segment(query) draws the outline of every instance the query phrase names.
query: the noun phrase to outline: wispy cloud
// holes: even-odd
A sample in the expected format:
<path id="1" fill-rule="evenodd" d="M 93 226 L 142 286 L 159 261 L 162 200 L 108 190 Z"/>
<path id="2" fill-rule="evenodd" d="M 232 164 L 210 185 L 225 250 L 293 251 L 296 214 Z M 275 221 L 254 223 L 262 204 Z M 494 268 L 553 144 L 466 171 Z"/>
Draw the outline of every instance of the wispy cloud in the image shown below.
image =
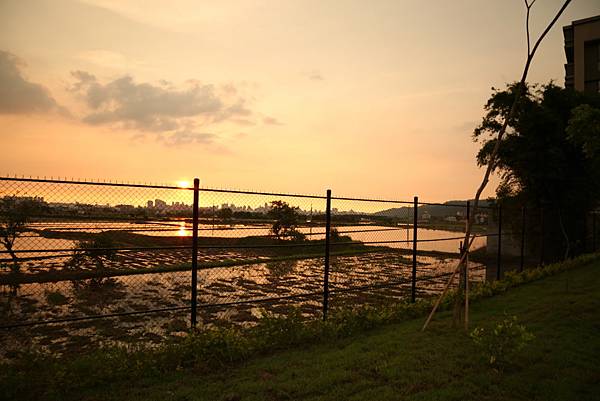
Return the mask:
<path id="1" fill-rule="evenodd" d="M 197 132 L 185 130 L 181 130 L 167 135 L 161 136 L 160 140 L 167 145 L 172 146 L 178 146 L 191 144 L 196 143 L 202 144 L 206 145 L 214 143 L 217 135 L 210 133 Z"/>
<path id="2" fill-rule="evenodd" d="M 315 81 L 322 81 L 325 79 L 319 70 L 313 70 L 305 73 L 308 79 Z"/>
<path id="3" fill-rule="evenodd" d="M 268 116 L 263 118 L 263 123 L 267 125 L 284 125 L 284 124 L 280 122 L 280 121 L 273 117 L 268 117 Z"/>
<path id="4" fill-rule="evenodd" d="M 471 121 L 465 121 L 459 124 L 457 124 L 453 127 L 456 132 L 460 134 L 464 134 L 473 133 L 474 129 L 479 125 L 479 122 L 470 120 Z"/>
<path id="5" fill-rule="evenodd" d="M 81 61 L 97 68 L 97 67 L 116 71 L 125 71 L 133 69 L 137 71 L 150 68 L 147 64 L 138 59 L 126 56 L 121 53 L 104 49 L 95 49 L 93 50 L 88 50 L 78 53 L 76 56 L 77 61 Z"/>

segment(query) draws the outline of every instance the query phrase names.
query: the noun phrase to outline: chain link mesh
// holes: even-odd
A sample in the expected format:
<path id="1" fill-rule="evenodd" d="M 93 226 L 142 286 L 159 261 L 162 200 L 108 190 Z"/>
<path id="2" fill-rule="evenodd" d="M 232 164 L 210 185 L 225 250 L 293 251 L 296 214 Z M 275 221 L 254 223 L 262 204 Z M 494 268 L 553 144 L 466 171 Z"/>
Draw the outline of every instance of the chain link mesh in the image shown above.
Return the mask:
<path id="1" fill-rule="evenodd" d="M 0 178 L 0 209 L 2 233 L 0 252 L 1 320 L 4 355 L 27 345 L 43 346 L 54 352 L 108 343 L 158 342 L 183 335 L 190 327 L 193 209 L 194 188 L 189 187 L 133 185 L 51 180 Z M 197 308 L 199 326 L 208 326 L 221 323 L 254 324 L 265 312 L 285 315 L 290 307 L 298 307 L 304 316 L 322 316 L 324 295 L 327 209 L 327 198 L 323 195 L 298 195 L 210 189 L 199 189 Z M 412 278 L 414 206 L 412 202 L 342 198 L 332 197 L 331 204 L 329 289 L 330 309 L 410 299 Z M 417 297 L 428 296 L 440 290 L 456 262 L 465 219 L 465 204 L 442 213 L 425 204 L 419 204 L 417 220 Z M 473 266 L 471 280 L 483 280 L 485 275 L 481 265 Z M 485 244 L 485 237 L 475 241 L 476 248 Z M 480 232 L 487 225 L 480 221 Z"/>

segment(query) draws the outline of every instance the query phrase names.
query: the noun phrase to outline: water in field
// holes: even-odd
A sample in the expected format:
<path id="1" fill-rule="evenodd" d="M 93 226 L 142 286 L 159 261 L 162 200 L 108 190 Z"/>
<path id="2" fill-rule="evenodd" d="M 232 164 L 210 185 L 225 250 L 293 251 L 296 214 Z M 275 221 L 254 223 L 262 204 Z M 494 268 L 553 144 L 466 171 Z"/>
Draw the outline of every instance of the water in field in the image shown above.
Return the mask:
<path id="1" fill-rule="evenodd" d="M 59 221 L 31 223 L 28 227 L 37 231 L 28 231 L 18 238 L 15 244 L 15 249 L 22 250 L 41 250 L 70 249 L 76 246 L 74 240 L 59 238 L 48 238 L 38 235 L 39 230 L 45 230 L 53 232 L 70 234 L 77 233 L 123 232 L 152 237 L 172 237 L 181 238 L 190 237 L 192 233 L 192 228 L 190 224 L 184 221 L 133 223 L 109 221 L 105 222 L 81 222 Z M 412 226 L 397 227 L 370 225 L 360 225 L 348 226 L 344 225 L 335 227 L 340 235 L 348 236 L 355 241 L 362 241 L 368 244 L 381 245 L 396 248 L 412 248 Z M 237 238 L 257 236 L 269 236 L 271 226 L 264 224 L 250 225 L 234 224 L 230 225 L 218 224 L 200 224 L 199 229 L 199 237 L 220 238 Z M 446 239 L 442 241 L 426 242 L 419 242 L 418 249 L 425 251 L 437 251 L 457 253 L 462 236 L 460 232 L 430 229 L 419 229 L 417 235 L 418 240 L 427 241 Z M 312 240 L 324 239 L 325 228 L 321 226 L 310 227 L 306 226 L 297 229 Z M 473 244 L 472 250 L 486 245 L 486 238 L 477 238 Z M 33 252 L 22 254 L 23 257 L 35 256 Z"/>
<path id="2" fill-rule="evenodd" d="M 109 314 L 120 314 L 139 311 L 181 307 L 181 310 L 140 315 L 124 315 L 111 319 L 77 322 L 61 325 L 42 326 L 27 328 L 27 340 L 57 352 L 76 341 L 76 346 L 95 341 L 135 342 L 148 337 L 158 340 L 167 336 L 184 332 L 189 325 L 190 286 L 191 276 L 189 271 L 179 272 L 144 274 L 91 280 L 23 284 L 17 289 L 4 288 L 0 310 L 3 324 L 12 324 Z M 251 324 L 260 316 L 262 308 L 276 313 L 282 312 L 290 305 L 299 306 L 306 315 L 317 315 L 321 308 L 323 277 L 322 259 L 290 260 L 201 270 L 198 275 L 199 321 L 208 324 L 224 320 L 239 324 Z M 331 308 L 399 300 L 409 295 L 410 289 L 410 265 L 396 253 L 379 252 L 365 255 L 332 257 L 330 278 Z M 419 257 L 417 296 L 424 296 L 439 291 L 447 280 L 447 276 L 439 276 L 450 271 L 454 265 L 450 259 L 438 260 L 428 257 Z M 478 282 L 484 280 L 484 270 L 473 264 L 471 279 Z M 18 343 L 22 338 L 14 337 L 20 330 L 2 332 L 7 343 Z M 303 298 L 287 299 L 292 295 L 303 295 Z M 268 298 L 276 298 L 271 301 L 263 302 Z"/>
<path id="3" fill-rule="evenodd" d="M 0 295 L 0 325 L 6 325 L 112 314 L 119 315 L 114 318 L 29 327 L 25 329 L 2 330 L 4 344 L 20 344 L 25 341 L 57 351 L 73 346 L 79 347 L 95 341 L 122 342 L 152 341 L 183 333 L 189 325 L 189 311 L 191 287 L 191 272 L 187 271 L 138 274 L 107 278 L 22 284 L 17 287 L 4 286 Z M 276 261 L 257 250 L 215 249 L 200 249 L 200 263 L 210 262 L 215 266 L 223 260 L 241 263 L 248 260 L 261 261 L 257 263 L 201 269 L 198 274 L 199 322 L 209 324 L 224 320 L 239 324 L 251 324 L 260 316 L 262 308 L 277 313 L 292 305 L 299 306 L 306 315 L 317 315 L 321 309 L 323 285 L 323 258 Z M 389 241 L 411 241 L 412 229 L 378 226 L 357 225 L 338 227 L 340 234 L 368 244 L 389 246 L 390 250 L 332 257 L 330 277 L 331 308 L 399 300 L 406 297 L 410 290 L 411 265 L 406 254 L 397 251 L 413 246 L 409 242 L 383 243 Z M 35 223 L 30 227 L 37 230 L 96 233 L 110 231 L 124 231 L 155 237 L 185 237 L 190 235 L 191 227 L 182 221 L 172 223 L 154 222 L 139 224 L 124 222 L 63 222 Z M 190 262 L 190 249 L 119 252 L 114 260 L 106 262 L 106 267 L 117 270 L 141 269 L 159 266 L 171 266 Z M 439 291 L 448 278 L 439 275 L 450 272 L 456 262 L 451 258 L 443 257 L 419 256 L 417 295 L 424 296 Z M 41 272 L 60 273 L 70 258 L 70 253 L 46 253 L 28 252 L 22 254 L 22 275 L 34 275 Z M 268 235 L 270 226 L 264 225 L 236 225 L 232 226 L 201 224 L 200 236 L 233 237 Z M 76 245 L 74 240 L 45 238 L 31 231 L 17 240 L 17 249 L 71 249 Z M 458 252 L 459 238 L 445 241 L 419 243 L 419 249 Z M 421 229 L 418 233 L 418 239 L 456 238 L 462 235 L 455 232 Z M 323 237 L 323 227 L 302 227 L 302 231 L 312 239 Z M 472 280 L 484 280 L 484 270 L 473 264 Z M 131 312 L 180 308 L 181 309 L 140 315 Z M 475 245 L 486 245 L 483 237 Z M 13 347 L 6 345 L 3 352 Z"/>

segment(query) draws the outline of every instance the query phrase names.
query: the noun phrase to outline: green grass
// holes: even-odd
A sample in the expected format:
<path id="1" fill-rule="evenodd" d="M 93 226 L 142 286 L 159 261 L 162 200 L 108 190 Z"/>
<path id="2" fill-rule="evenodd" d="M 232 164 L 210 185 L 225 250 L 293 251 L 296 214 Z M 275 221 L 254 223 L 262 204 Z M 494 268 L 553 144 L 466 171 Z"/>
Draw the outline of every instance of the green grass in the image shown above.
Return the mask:
<path id="1" fill-rule="evenodd" d="M 194 365 L 133 378 L 126 374 L 122 380 L 112 379 L 60 394 L 60 399 L 109 400 L 394 400 L 402 399 L 419 400 L 600 400 L 600 262 L 596 261 L 510 290 L 505 293 L 472 304 L 471 326 L 490 327 L 506 314 L 515 315 L 537 338 L 501 372 L 490 367 L 481 352 L 463 330 L 452 328 L 451 312 L 438 313 L 427 332 L 420 332 L 423 318 L 385 326 L 342 339 L 330 340 L 252 358 L 236 364 L 226 363 L 208 370 Z M 42 386 L 32 371 L 29 387 Z M 97 368 L 99 373 L 112 367 L 99 364 Z"/>

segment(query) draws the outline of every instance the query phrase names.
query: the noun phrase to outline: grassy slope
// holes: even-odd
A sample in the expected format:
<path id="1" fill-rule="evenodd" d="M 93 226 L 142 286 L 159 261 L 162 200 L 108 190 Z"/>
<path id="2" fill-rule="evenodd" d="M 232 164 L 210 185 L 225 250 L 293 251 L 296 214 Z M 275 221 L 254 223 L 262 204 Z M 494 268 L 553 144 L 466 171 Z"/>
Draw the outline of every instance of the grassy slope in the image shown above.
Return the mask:
<path id="1" fill-rule="evenodd" d="M 160 379 L 134 383 L 115 383 L 74 395 L 78 399 L 203 400 L 393 400 L 402 399 L 427 400 L 600 400 L 600 264 L 596 263 L 513 289 L 507 293 L 472 305 L 472 326 L 489 326 L 504 313 L 517 315 L 537 337 L 509 369 L 500 374 L 488 367 L 474 344 L 464 332 L 451 328 L 451 316 L 447 313 L 439 314 L 426 333 L 419 332 L 422 319 L 389 326 L 331 344 L 322 344 L 286 351 L 255 359 L 241 366 L 225 368 L 209 375 L 186 371 L 174 372 Z"/>

